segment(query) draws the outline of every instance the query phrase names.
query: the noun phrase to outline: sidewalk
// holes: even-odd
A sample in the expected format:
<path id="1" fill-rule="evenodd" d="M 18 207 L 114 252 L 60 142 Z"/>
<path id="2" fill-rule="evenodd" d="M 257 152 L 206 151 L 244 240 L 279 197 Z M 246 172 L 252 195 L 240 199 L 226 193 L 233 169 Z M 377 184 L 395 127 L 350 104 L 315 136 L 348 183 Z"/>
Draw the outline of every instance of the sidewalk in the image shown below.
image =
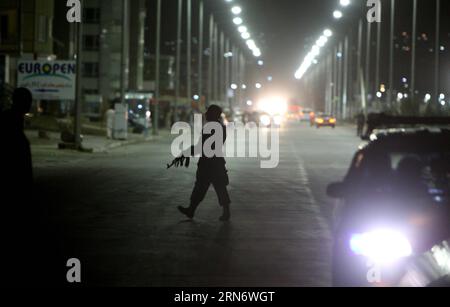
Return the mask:
<path id="1" fill-rule="evenodd" d="M 83 147 L 87 152 L 98 153 L 106 152 L 114 149 L 119 147 L 141 143 L 151 141 L 155 139 L 154 135 L 146 137 L 144 135 L 128 134 L 128 139 L 123 141 L 107 139 L 106 137 L 90 135 L 83 135 Z M 59 133 L 51 132 L 47 132 L 48 139 L 39 138 L 39 134 L 37 130 L 26 130 L 25 133 L 29 140 L 32 147 L 46 148 L 51 149 L 58 149 L 58 144 L 61 142 Z M 160 138 L 161 136 L 155 137 Z"/>

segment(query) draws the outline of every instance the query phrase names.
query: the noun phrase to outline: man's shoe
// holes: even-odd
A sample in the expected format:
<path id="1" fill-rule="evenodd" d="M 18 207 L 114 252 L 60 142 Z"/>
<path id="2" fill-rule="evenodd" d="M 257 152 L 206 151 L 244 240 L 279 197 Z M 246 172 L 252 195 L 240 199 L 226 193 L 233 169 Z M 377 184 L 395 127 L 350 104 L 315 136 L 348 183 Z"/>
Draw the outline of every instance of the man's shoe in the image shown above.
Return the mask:
<path id="1" fill-rule="evenodd" d="M 229 207 L 228 206 L 223 208 L 223 214 L 219 219 L 220 221 L 225 222 L 231 221 L 230 220 L 231 216 Z"/>
<path id="2" fill-rule="evenodd" d="M 190 219 L 193 219 L 194 215 L 194 213 L 192 209 L 188 208 L 186 208 L 179 206 L 178 209 L 181 213 Z"/>

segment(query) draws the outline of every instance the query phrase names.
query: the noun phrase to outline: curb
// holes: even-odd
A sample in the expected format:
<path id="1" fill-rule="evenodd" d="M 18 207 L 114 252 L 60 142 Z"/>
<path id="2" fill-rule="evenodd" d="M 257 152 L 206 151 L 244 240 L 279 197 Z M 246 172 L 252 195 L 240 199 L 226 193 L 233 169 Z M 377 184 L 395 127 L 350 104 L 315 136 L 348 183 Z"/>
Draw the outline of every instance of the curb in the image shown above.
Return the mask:
<path id="1" fill-rule="evenodd" d="M 113 142 L 102 147 L 96 148 L 92 148 L 92 153 L 104 153 L 118 148 L 127 146 L 132 145 L 134 145 L 151 141 L 156 139 L 153 137 L 146 137 L 148 138 L 123 141 L 119 141 Z"/>

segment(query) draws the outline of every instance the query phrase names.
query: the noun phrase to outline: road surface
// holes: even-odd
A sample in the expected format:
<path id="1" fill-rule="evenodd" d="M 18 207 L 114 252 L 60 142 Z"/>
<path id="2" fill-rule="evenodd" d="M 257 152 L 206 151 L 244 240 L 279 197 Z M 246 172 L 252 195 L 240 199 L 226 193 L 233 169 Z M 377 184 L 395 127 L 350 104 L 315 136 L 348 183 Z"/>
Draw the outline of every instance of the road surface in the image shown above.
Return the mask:
<path id="1" fill-rule="evenodd" d="M 342 178 L 360 141 L 355 136 L 355 131 L 349 127 L 315 129 L 305 125 L 294 125 L 282 130 L 280 138 L 280 163 L 277 169 L 260 169 L 258 159 L 229 159 L 227 164 L 231 180 L 230 191 L 232 202 L 232 222 L 224 224 L 218 221 L 221 211 L 212 188 L 193 221 L 188 221 L 177 212 L 177 205 L 188 206 L 190 193 L 194 183 L 195 162 L 189 170 L 166 170 L 165 165 L 170 159 L 170 138 L 166 137 L 153 142 L 121 148 L 109 153 L 92 155 L 67 152 L 46 152 L 34 150 L 37 199 L 48 207 L 65 258 L 80 258 L 82 266 L 82 284 L 90 286 L 179 286 L 183 287 L 206 286 L 330 286 L 332 231 L 330 225 L 332 202 L 325 194 L 327 184 Z"/>

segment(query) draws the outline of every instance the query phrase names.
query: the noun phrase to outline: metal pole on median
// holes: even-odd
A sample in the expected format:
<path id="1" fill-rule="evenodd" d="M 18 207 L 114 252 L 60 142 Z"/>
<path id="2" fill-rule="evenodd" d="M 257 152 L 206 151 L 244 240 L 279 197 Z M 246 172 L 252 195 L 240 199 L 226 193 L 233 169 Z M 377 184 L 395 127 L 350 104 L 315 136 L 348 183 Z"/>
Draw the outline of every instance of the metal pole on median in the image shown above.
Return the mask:
<path id="1" fill-rule="evenodd" d="M 372 23 L 368 21 L 367 26 L 367 35 L 366 40 L 367 38 L 366 45 L 366 58 L 365 77 L 365 81 L 366 95 L 371 95 L 370 77 L 371 59 L 371 27 Z"/>
<path id="2" fill-rule="evenodd" d="M 382 23 L 378 21 L 377 26 L 377 38 L 376 57 L 376 63 L 375 82 L 375 93 L 377 93 L 380 89 L 380 67 L 381 61 L 380 63 L 381 57 L 381 34 L 382 26 L 381 28 Z"/>
<path id="3" fill-rule="evenodd" d="M 411 67 L 411 101 L 414 101 L 415 95 L 415 86 L 416 64 L 416 47 L 417 25 L 417 0 L 413 0 L 413 12 L 412 33 L 412 37 L 411 35 L 412 42 L 412 46 Z"/>
<path id="4" fill-rule="evenodd" d="M 208 95 L 207 101 L 207 105 L 211 104 L 213 93 L 213 39 L 214 23 L 214 19 L 213 15 L 210 15 L 209 28 L 209 48 L 208 69 L 208 91 L 207 95 Z"/>
<path id="5" fill-rule="evenodd" d="M 350 57 L 349 52 L 349 40 L 348 36 L 345 37 L 344 48 L 344 61 L 343 80 L 343 84 L 342 105 L 342 117 L 345 121 L 347 118 L 347 114 L 348 94 L 348 75 L 349 71 L 348 66 Z"/>
<path id="6" fill-rule="evenodd" d="M 186 81 L 187 91 L 187 97 L 189 102 L 193 101 L 192 100 L 192 45 L 192 4 L 191 0 L 187 0 L 187 60 L 186 64 L 187 66 L 187 77 Z"/>
<path id="7" fill-rule="evenodd" d="M 395 23 L 395 0 L 391 0 L 391 5 L 390 38 L 390 47 L 389 74 L 389 83 L 388 96 L 387 101 L 390 107 L 394 106 L 393 105 L 394 80 L 394 47 L 395 41 L 394 43 Z"/>
<path id="8" fill-rule="evenodd" d="M 177 30 L 176 53 L 176 69 L 175 92 L 175 103 L 173 113 L 174 111 L 174 116 L 175 122 L 179 122 L 178 113 L 178 108 L 180 96 L 180 89 L 181 57 L 181 45 L 182 37 L 181 39 L 182 31 L 182 16 L 183 4 L 183 0 L 178 0 L 177 23 Z"/>
<path id="9" fill-rule="evenodd" d="M 121 102 L 124 106 L 126 103 L 125 91 L 126 83 L 126 76 L 127 78 L 126 72 L 127 68 L 126 57 L 126 41 L 127 41 L 126 37 L 127 33 L 126 32 L 128 29 L 127 22 L 128 0 L 122 0 L 122 25 L 121 42 L 122 46 L 121 51 L 121 69 L 120 92 Z"/>
<path id="10" fill-rule="evenodd" d="M 204 6 L 203 1 L 199 1 L 199 32 L 198 59 L 198 94 L 200 98 L 200 99 L 204 96 L 203 87 L 203 56 L 204 28 Z"/>
<path id="11" fill-rule="evenodd" d="M 77 53 L 76 60 L 76 94 L 75 105 L 74 124 L 75 147 L 80 150 L 82 141 L 81 138 L 81 117 L 82 95 L 82 88 L 81 84 L 82 78 L 82 47 L 83 27 L 82 22 L 79 22 L 77 29 L 77 50 L 76 55 Z"/>
<path id="12" fill-rule="evenodd" d="M 356 76 L 358 92 L 360 92 L 360 96 L 361 102 L 362 100 L 362 93 L 360 90 L 361 86 L 360 85 L 362 81 L 361 77 L 359 73 L 362 67 L 362 47 L 363 41 L 362 43 L 363 35 L 363 23 L 362 19 L 360 19 L 358 27 L 358 38 L 357 61 Z M 359 114 L 359 107 L 357 111 Z M 360 107 L 362 108 L 362 102 Z"/>
<path id="13" fill-rule="evenodd" d="M 435 0 L 437 1 L 436 6 L 436 34 L 435 45 L 435 69 L 434 74 L 435 72 L 434 81 L 434 95 L 435 103 L 439 104 L 438 105 L 438 108 L 440 108 L 439 100 L 440 82 L 440 66 L 439 68 L 440 62 L 440 0 Z"/>
<path id="14" fill-rule="evenodd" d="M 154 118 L 154 125 L 153 134 L 158 136 L 159 132 L 159 110 L 160 88 L 160 47 L 161 25 L 161 0 L 157 0 L 157 20 L 156 39 L 155 72 L 155 96 L 154 101 L 155 99 Z"/>
<path id="15" fill-rule="evenodd" d="M 227 37 L 225 45 L 225 52 L 227 55 L 227 57 L 225 59 L 225 79 L 224 86 L 225 98 L 229 106 L 231 113 L 232 111 L 232 106 L 230 98 L 228 94 L 229 89 L 230 85 L 230 58 L 229 54 L 230 50 L 230 41 Z"/>

